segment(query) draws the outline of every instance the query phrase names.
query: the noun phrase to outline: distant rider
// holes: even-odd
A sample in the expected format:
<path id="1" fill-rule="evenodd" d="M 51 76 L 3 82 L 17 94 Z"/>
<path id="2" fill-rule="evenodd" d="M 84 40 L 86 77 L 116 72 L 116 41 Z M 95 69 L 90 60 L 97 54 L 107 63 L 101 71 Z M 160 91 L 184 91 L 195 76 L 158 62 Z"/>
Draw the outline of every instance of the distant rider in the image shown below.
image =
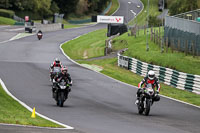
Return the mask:
<path id="1" fill-rule="evenodd" d="M 160 90 L 160 86 L 158 78 L 155 77 L 155 72 L 151 70 L 147 73 L 149 74 L 145 77 L 144 78 L 138 85 L 138 89 L 139 88 L 136 95 L 137 96 L 137 100 L 136 100 L 135 104 L 138 104 L 139 102 L 139 98 L 142 93 L 142 91 L 144 88 L 142 88 L 143 84 L 145 88 L 148 83 L 149 84 L 152 84 L 153 90 L 156 86 L 157 90 L 154 92 L 157 94 L 159 94 Z M 159 95 L 155 95 L 153 99 L 153 101 L 159 101 L 160 99 Z"/>
<path id="2" fill-rule="evenodd" d="M 58 67 L 62 68 L 62 64 L 60 60 L 57 58 L 56 58 L 53 63 L 52 63 L 50 67 L 51 67 L 52 70 L 54 67 Z"/>

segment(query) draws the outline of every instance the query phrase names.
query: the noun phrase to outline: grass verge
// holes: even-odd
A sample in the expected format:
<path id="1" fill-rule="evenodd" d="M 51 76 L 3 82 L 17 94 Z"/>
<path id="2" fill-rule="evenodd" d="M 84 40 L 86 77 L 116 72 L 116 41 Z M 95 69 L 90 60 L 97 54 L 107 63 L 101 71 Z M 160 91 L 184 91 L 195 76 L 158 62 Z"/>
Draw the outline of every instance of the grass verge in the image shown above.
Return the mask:
<path id="1" fill-rule="evenodd" d="M 62 48 L 63 48 L 65 53 L 66 53 L 71 57 L 76 60 L 77 59 L 86 59 L 96 57 L 103 56 L 104 54 L 104 50 L 106 35 L 106 30 L 104 29 L 102 30 L 100 30 L 92 32 L 86 35 L 81 36 L 79 39 L 76 39 L 73 41 L 68 42 L 67 45 L 63 45 Z"/>
<path id="2" fill-rule="evenodd" d="M 64 24 L 64 29 L 75 28 L 83 26 L 81 25 L 69 24 Z"/>
<path id="3" fill-rule="evenodd" d="M 16 21 L 12 19 L 0 16 L 0 25 L 14 25 Z"/>
<path id="4" fill-rule="evenodd" d="M 86 58 L 85 59 L 100 56 L 104 55 L 103 54 L 103 49 L 105 45 L 106 33 L 105 29 L 101 30 L 95 31 L 76 39 L 68 42 L 62 46 L 63 49 L 66 54 L 71 58 L 75 60 L 81 60 L 83 61 L 78 61 L 79 63 L 86 64 L 97 65 L 103 68 L 101 72 L 109 76 L 124 82 L 137 86 L 137 85 L 141 80 L 143 78 L 127 70 L 118 67 L 117 64 L 117 60 L 116 58 L 112 59 L 108 59 L 98 60 L 88 61 L 84 60 L 84 54 L 84 53 L 88 53 Z M 146 42 L 145 41 L 145 36 L 141 35 L 140 37 L 135 38 L 131 37 L 126 34 L 124 34 L 116 39 L 113 46 L 116 49 L 120 49 L 126 47 L 130 48 L 126 54 L 127 55 L 132 55 L 136 54 L 138 55 L 134 57 L 141 59 L 140 55 L 141 56 L 145 58 L 146 57 L 151 62 L 162 56 L 164 57 L 164 58 L 159 60 L 164 63 L 165 63 L 165 58 L 170 58 L 168 60 L 172 59 L 174 54 L 174 57 L 176 54 L 180 54 L 182 53 L 164 53 L 164 56 L 160 53 L 160 49 L 159 48 L 156 44 L 150 43 L 150 51 L 148 52 L 145 51 Z M 200 106 L 200 95 L 195 94 L 187 91 L 181 90 L 162 84 L 161 94 L 180 100 L 193 104 Z M 125 44 L 120 40 L 127 40 L 128 44 L 128 46 L 125 42 Z M 189 64 L 191 60 L 190 60 L 185 61 Z M 189 57 L 184 57 L 187 58 Z"/>
<path id="5" fill-rule="evenodd" d="M 140 35 L 135 38 L 126 34 L 123 35 L 113 40 L 113 47 L 119 47 L 123 48 L 124 47 L 128 47 L 128 51 L 125 52 L 125 55 L 128 56 L 136 58 L 142 61 L 161 66 L 170 68 L 183 72 L 187 73 L 200 75 L 200 58 L 198 57 L 193 58 L 193 57 L 194 56 L 190 55 L 185 56 L 185 54 L 181 52 L 175 52 L 177 51 L 172 52 L 169 48 L 169 51 L 167 52 L 161 53 L 161 50 L 157 44 L 156 44 L 152 41 L 150 41 L 150 36 L 149 39 L 149 50 L 147 53 L 146 48 L 146 35 L 143 34 L 145 33 L 140 32 Z M 126 40 L 128 44 L 127 46 L 122 45 L 122 40 Z M 192 65 L 192 70 L 191 68 Z"/>
<path id="6" fill-rule="evenodd" d="M 16 124 L 25 125 L 37 126 L 44 127 L 52 127 L 63 128 L 63 127 L 50 121 L 44 119 L 38 116 L 35 117 L 37 118 L 31 118 L 31 112 L 29 111 L 24 107 L 16 101 L 9 96 L 7 94 L 3 89 L 1 85 L 0 86 L 0 119 L 0 123 Z"/>

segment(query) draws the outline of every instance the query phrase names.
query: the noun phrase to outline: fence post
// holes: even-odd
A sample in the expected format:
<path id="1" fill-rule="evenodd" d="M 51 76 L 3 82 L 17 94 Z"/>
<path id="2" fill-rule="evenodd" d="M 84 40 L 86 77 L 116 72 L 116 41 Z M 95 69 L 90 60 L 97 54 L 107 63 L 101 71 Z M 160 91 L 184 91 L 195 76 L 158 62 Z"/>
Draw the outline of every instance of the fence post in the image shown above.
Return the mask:
<path id="1" fill-rule="evenodd" d="M 154 44 L 155 42 L 155 28 L 154 30 Z"/>
<path id="2" fill-rule="evenodd" d="M 146 33 L 146 25 L 144 25 L 144 36 Z"/>
<path id="3" fill-rule="evenodd" d="M 156 44 L 158 44 L 158 30 L 156 30 Z"/>
<path id="4" fill-rule="evenodd" d="M 173 50 L 174 47 L 174 39 L 172 37 L 170 45 L 171 45 L 172 54 L 174 51 L 173 52 L 174 48 Z"/>
<path id="5" fill-rule="evenodd" d="M 188 41 L 186 39 L 185 46 L 185 54 L 187 57 L 188 51 Z"/>
<path id="6" fill-rule="evenodd" d="M 152 31 L 153 33 L 152 28 L 151 26 L 151 35 L 150 33 L 151 36 L 150 37 L 152 42 L 152 38 L 153 34 Z"/>
<path id="7" fill-rule="evenodd" d="M 180 38 L 178 38 L 178 51 L 181 51 L 180 44 Z"/>
<path id="8" fill-rule="evenodd" d="M 168 54 L 168 36 L 166 39 L 166 51 Z"/>
<path id="9" fill-rule="evenodd" d="M 158 36 L 159 40 L 159 46 L 161 49 L 161 43 L 160 32 L 159 34 L 159 38 Z"/>
<path id="10" fill-rule="evenodd" d="M 195 56 L 195 50 L 194 41 L 192 41 L 192 49 L 193 59 Z"/>

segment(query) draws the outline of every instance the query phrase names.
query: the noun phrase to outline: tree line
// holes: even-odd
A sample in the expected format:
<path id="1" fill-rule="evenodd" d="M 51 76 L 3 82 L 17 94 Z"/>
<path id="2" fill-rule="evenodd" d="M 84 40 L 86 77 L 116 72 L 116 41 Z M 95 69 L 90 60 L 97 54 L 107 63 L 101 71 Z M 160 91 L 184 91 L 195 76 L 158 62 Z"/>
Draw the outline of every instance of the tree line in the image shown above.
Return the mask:
<path id="1" fill-rule="evenodd" d="M 200 8 L 200 0 L 168 0 L 170 4 L 169 9 L 170 15 L 174 15 L 186 12 L 193 10 L 195 10 L 199 8 Z"/>
<path id="2" fill-rule="evenodd" d="M 16 12 L 30 12 L 36 14 L 37 14 L 43 18 L 47 18 L 55 13 L 60 13 L 65 14 L 65 18 L 66 17 L 71 14 L 76 14 L 83 15 L 91 13 L 100 13 L 108 4 L 111 0 L 0 0 L 0 8 L 3 9 L 7 9 L 12 10 Z"/>

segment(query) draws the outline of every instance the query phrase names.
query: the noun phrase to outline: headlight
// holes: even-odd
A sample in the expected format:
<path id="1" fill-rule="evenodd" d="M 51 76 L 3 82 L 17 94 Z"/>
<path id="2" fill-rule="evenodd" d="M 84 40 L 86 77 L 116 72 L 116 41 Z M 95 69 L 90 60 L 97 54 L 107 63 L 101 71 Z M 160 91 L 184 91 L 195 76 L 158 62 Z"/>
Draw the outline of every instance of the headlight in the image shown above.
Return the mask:
<path id="1" fill-rule="evenodd" d="M 62 86 L 60 85 L 61 90 L 62 89 L 66 89 L 66 86 Z"/>

